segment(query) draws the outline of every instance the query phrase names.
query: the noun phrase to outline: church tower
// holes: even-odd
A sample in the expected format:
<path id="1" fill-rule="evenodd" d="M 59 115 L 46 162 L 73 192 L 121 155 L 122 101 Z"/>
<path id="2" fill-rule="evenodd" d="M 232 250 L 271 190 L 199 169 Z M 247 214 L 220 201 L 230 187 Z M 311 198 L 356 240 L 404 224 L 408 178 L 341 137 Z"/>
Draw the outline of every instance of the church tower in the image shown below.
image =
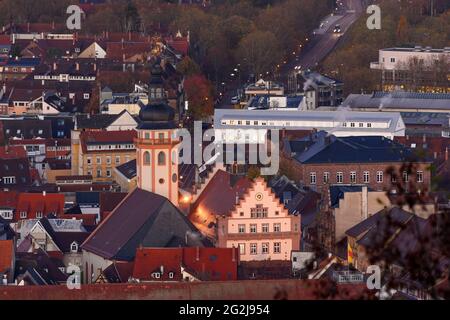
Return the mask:
<path id="1" fill-rule="evenodd" d="M 178 127 L 175 121 L 175 111 L 167 104 L 163 86 L 161 66 L 157 62 L 152 69 L 149 87 L 149 103 L 141 108 L 139 115 L 140 123 L 137 128 L 136 149 L 137 186 L 142 189 L 159 194 L 166 197 L 176 206 L 178 206 L 178 168 L 179 138 L 176 137 L 176 132 Z"/>

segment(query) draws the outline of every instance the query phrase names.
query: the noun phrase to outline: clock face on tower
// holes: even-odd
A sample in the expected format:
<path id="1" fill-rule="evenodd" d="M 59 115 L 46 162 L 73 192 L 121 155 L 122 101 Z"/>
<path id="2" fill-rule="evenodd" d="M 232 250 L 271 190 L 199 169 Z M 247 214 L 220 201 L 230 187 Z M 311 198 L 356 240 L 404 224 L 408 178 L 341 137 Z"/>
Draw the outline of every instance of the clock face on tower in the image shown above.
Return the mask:
<path id="1" fill-rule="evenodd" d="M 255 198 L 257 201 L 262 201 L 263 197 L 262 193 L 258 192 L 260 193 L 256 193 Z"/>

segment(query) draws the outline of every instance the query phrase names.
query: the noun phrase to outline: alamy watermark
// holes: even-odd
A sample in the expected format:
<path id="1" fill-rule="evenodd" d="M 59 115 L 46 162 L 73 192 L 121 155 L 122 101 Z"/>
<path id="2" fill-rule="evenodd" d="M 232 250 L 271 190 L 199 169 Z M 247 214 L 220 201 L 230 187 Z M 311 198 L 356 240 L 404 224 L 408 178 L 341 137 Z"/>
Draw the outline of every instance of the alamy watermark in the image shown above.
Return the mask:
<path id="1" fill-rule="evenodd" d="M 236 164 L 241 165 L 257 165 L 261 167 L 260 175 L 275 175 L 279 170 L 279 150 L 280 146 L 279 141 L 279 129 L 212 129 L 202 130 L 202 122 L 196 121 L 194 124 L 194 135 L 193 140 L 190 132 L 185 128 L 177 129 L 175 138 L 180 139 L 180 143 L 179 156 L 174 158 L 173 162 L 180 164 L 195 164 L 199 166 L 208 165 L 215 163 L 222 163 L 228 165 L 232 165 Z M 204 147 L 204 142 L 210 143 Z"/>
<path id="2" fill-rule="evenodd" d="M 377 5 L 371 5 L 367 8 L 366 13 L 371 15 L 367 18 L 366 24 L 368 29 L 371 30 L 380 30 L 381 28 L 381 8 Z"/>
<path id="3" fill-rule="evenodd" d="M 67 268 L 66 271 L 69 276 L 67 280 L 66 281 L 66 285 L 69 290 L 77 289 L 77 290 L 81 289 L 81 270 L 79 266 L 74 265 L 70 264 Z"/>
<path id="4" fill-rule="evenodd" d="M 77 5 L 71 5 L 67 8 L 66 13 L 70 15 L 69 16 L 66 21 L 66 23 L 67 29 L 72 30 L 81 30 L 81 25 L 82 9 Z"/>

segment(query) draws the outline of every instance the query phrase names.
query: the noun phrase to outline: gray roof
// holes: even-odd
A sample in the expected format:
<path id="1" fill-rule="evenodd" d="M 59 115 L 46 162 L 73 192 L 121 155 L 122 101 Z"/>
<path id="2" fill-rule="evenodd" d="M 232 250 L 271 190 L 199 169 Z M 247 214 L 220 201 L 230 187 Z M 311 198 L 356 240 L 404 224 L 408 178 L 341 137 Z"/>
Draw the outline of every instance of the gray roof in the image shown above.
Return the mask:
<path id="1" fill-rule="evenodd" d="M 305 149 L 300 148 L 292 150 L 291 143 L 291 156 L 301 163 L 310 164 L 337 163 L 378 163 L 403 162 L 414 158 L 411 149 L 399 143 L 381 136 L 336 137 L 332 135 L 328 137 L 319 137 L 317 141 L 310 145 Z"/>
<path id="2" fill-rule="evenodd" d="M 330 191 L 330 195 L 331 207 L 334 208 L 338 208 L 339 206 L 340 199 L 344 199 L 345 193 L 352 192 L 361 192 L 363 186 L 361 185 L 333 185 L 329 187 Z"/>
<path id="3" fill-rule="evenodd" d="M 117 114 L 112 115 L 108 114 L 97 114 L 93 115 L 84 114 L 80 115 L 76 115 L 76 123 L 77 129 L 103 129 L 107 127 L 118 118 L 119 115 Z"/>
<path id="4" fill-rule="evenodd" d="M 350 132 L 367 132 L 367 136 L 371 133 L 388 133 L 394 135 L 404 135 L 404 124 L 399 112 L 362 112 L 340 109 L 333 111 L 305 111 L 295 110 L 287 108 L 287 110 L 249 110 L 227 109 L 215 109 L 214 118 L 214 129 L 264 129 L 266 128 L 261 122 L 267 123 L 267 129 L 311 130 L 312 129 L 323 130 L 336 133 L 341 131 Z M 351 122 L 384 123 L 388 124 L 387 128 L 367 127 L 349 126 L 343 127 L 343 122 Z M 244 121 L 240 125 L 236 123 L 233 125 L 221 123 L 225 120 L 229 120 Z M 289 125 L 269 124 L 276 121 L 289 122 Z M 256 126 L 252 121 L 260 121 Z M 245 125 L 245 121 L 250 121 L 249 125 Z"/>
<path id="5" fill-rule="evenodd" d="M 314 85 L 320 86 L 324 86 L 339 85 L 343 84 L 343 82 L 339 80 L 331 78 L 314 71 L 310 72 L 303 72 L 302 75 L 303 78 L 308 81 L 312 81 Z"/>
<path id="6" fill-rule="evenodd" d="M 194 234 L 199 234 L 194 225 L 166 198 L 151 192 L 136 188 L 123 200 L 99 226 L 83 244 L 82 248 L 106 259 L 115 260 L 130 261 L 134 259 L 136 250 L 139 246 L 150 247 L 198 246 L 209 246 L 210 244 L 199 236 L 188 236 Z"/>
<path id="7" fill-rule="evenodd" d="M 394 207 L 388 210 L 383 209 L 354 226 L 346 231 L 346 235 L 352 237 L 358 238 L 373 228 L 376 228 L 384 216 L 389 215 L 390 219 L 394 222 L 403 224 L 407 222 L 414 214 L 401 209 L 397 207 Z"/>
<path id="8" fill-rule="evenodd" d="M 136 159 L 134 159 L 132 160 L 127 162 L 122 164 L 122 165 L 117 166 L 115 169 L 128 179 L 132 179 L 135 178 L 137 173 L 136 168 Z"/>
<path id="9" fill-rule="evenodd" d="M 372 94 L 350 94 L 343 103 L 341 106 L 353 108 L 366 108 L 380 110 L 387 110 L 391 108 L 398 108 L 407 110 L 414 109 L 427 109 L 432 110 L 439 109 L 445 111 L 450 111 L 450 94 L 428 93 L 398 92 L 386 93 L 388 92 L 376 92 Z"/>

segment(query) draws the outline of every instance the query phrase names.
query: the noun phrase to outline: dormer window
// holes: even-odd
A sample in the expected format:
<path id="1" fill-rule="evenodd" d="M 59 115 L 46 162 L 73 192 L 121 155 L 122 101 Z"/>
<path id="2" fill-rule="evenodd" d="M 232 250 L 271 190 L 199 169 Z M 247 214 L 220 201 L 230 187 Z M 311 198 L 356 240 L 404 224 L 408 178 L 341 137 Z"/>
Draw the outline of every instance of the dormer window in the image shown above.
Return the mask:
<path id="1" fill-rule="evenodd" d="M 174 273 L 173 272 L 169 272 L 169 274 L 168 274 L 170 279 L 173 279 L 174 277 Z"/>
<path id="2" fill-rule="evenodd" d="M 74 253 L 78 252 L 78 243 L 74 241 L 74 242 L 71 243 L 70 250 L 73 254 Z"/>
<path id="3" fill-rule="evenodd" d="M 21 211 L 20 214 L 20 218 L 22 219 L 26 219 L 27 217 L 27 212 L 25 211 Z"/>
<path id="4" fill-rule="evenodd" d="M 159 279 L 161 278 L 161 274 L 159 272 L 155 272 L 151 274 L 152 278 Z"/>
<path id="5" fill-rule="evenodd" d="M 39 212 L 36 212 L 36 217 L 37 219 L 41 219 L 43 217 L 43 213 L 41 211 L 37 211 Z"/>

